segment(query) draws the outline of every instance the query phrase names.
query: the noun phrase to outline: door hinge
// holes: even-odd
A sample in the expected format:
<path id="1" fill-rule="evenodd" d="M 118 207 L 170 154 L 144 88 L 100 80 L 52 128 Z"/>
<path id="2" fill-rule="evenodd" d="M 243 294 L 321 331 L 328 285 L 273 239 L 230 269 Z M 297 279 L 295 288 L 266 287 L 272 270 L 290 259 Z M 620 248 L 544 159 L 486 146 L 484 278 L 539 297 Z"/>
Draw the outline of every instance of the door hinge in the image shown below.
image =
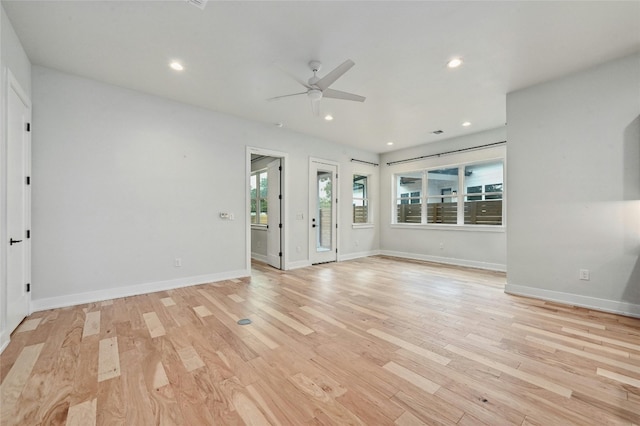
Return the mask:
<path id="1" fill-rule="evenodd" d="M 282 257 L 282 252 L 279 252 L 279 257 Z"/>
<path id="2" fill-rule="evenodd" d="M 26 176 L 26 185 L 30 185 L 31 184 L 31 180 L 30 176 Z"/>
<path id="3" fill-rule="evenodd" d="M 26 292 L 30 292 L 30 283 L 27 283 L 26 286 Z"/>
<path id="4" fill-rule="evenodd" d="M 338 227 L 338 223 L 336 223 L 336 230 Z"/>
<path id="5" fill-rule="evenodd" d="M 338 175 L 336 172 L 335 178 L 338 179 Z"/>
<path id="6" fill-rule="evenodd" d="M 336 255 L 338 253 L 338 249 L 336 247 Z"/>
<path id="7" fill-rule="evenodd" d="M 26 132 L 30 132 L 31 130 L 31 126 L 29 122 L 25 123 L 25 128 Z"/>
<path id="8" fill-rule="evenodd" d="M 282 166 L 279 166 L 278 169 L 280 171 L 282 171 Z"/>
<path id="9" fill-rule="evenodd" d="M 282 225 L 280 222 L 279 227 L 281 229 L 282 229 Z"/>
<path id="10" fill-rule="evenodd" d="M 30 230 L 26 230 L 26 238 L 29 239 L 30 237 Z"/>
<path id="11" fill-rule="evenodd" d="M 282 195 L 280 194 L 279 193 L 278 197 L 281 201 L 282 198 Z"/>

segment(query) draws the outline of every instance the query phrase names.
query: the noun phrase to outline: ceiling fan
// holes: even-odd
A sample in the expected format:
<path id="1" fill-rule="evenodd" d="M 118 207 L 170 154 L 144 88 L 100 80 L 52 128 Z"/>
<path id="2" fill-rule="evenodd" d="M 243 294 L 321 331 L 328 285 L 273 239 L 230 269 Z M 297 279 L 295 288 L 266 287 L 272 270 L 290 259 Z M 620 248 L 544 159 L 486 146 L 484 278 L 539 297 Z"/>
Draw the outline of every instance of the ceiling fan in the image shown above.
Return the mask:
<path id="1" fill-rule="evenodd" d="M 307 89 L 306 91 L 297 93 L 273 97 L 266 100 L 271 101 L 293 96 L 303 95 L 306 94 L 311 101 L 314 115 L 319 116 L 319 103 L 322 98 L 328 98 L 364 102 L 366 98 L 362 96 L 329 88 L 333 83 L 355 65 L 353 61 L 349 59 L 321 78 L 317 77 L 317 72 L 320 71 L 322 64 L 318 61 L 310 61 L 308 65 L 313 72 L 313 76 L 309 78 L 307 83 L 300 79 L 288 73 L 289 75 Z"/>

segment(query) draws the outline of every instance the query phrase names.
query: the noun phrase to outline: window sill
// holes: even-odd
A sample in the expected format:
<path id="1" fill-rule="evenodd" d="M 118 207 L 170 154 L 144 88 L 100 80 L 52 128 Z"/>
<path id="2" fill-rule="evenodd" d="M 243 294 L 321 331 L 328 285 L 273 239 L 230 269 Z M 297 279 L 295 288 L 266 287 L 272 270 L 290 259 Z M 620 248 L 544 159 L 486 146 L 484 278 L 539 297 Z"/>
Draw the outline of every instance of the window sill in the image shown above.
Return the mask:
<path id="1" fill-rule="evenodd" d="M 367 229 L 374 228 L 375 226 L 374 224 L 370 223 L 363 223 L 361 224 L 352 224 L 352 228 L 355 229 Z"/>
<path id="2" fill-rule="evenodd" d="M 256 230 L 267 231 L 268 226 L 267 225 L 257 224 L 252 224 L 251 227 L 252 230 Z"/>
<path id="3" fill-rule="evenodd" d="M 390 224 L 390 228 L 405 229 L 417 229 L 434 230 L 476 232 L 487 232 L 502 233 L 506 232 L 506 227 L 503 225 L 500 226 L 496 225 L 455 225 L 423 224 L 419 224 Z"/>

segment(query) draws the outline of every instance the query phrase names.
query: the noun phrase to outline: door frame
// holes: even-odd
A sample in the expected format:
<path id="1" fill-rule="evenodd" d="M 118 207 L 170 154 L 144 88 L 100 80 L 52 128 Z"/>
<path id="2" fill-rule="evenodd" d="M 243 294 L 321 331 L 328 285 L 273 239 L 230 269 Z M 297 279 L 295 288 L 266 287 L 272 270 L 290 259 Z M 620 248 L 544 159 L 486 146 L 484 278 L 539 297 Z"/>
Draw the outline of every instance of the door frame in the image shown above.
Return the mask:
<path id="1" fill-rule="evenodd" d="M 281 247 L 282 255 L 281 266 L 282 270 L 287 270 L 289 266 L 288 236 L 289 236 L 288 230 L 287 213 L 289 210 L 289 199 L 288 201 L 289 185 L 288 172 L 289 164 L 288 160 L 289 155 L 285 152 L 250 146 L 246 146 L 245 196 L 246 234 L 245 250 L 246 264 L 246 270 L 251 272 L 251 218 L 249 213 L 251 204 L 250 195 L 251 161 L 252 154 L 280 158 L 281 162 L 282 172 L 280 176 L 281 180 L 281 191 L 282 199 L 280 213 L 283 226 L 281 230 Z"/>
<path id="2" fill-rule="evenodd" d="M 316 183 L 317 176 L 311 176 L 312 164 L 314 162 L 336 167 L 336 174 L 335 185 L 332 186 L 333 195 L 339 202 L 334 202 L 335 206 L 335 215 L 334 219 L 337 226 L 335 230 L 335 246 L 337 251 L 339 248 L 339 226 L 340 210 L 339 206 L 340 194 L 340 186 L 339 182 L 340 168 L 340 163 L 335 161 L 314 157 L 309 157 L 308 170 L 309 188 L 308 199 L 309 203 L 308 212 L 308 218 L 309 244 L 308 248 L 309 258 L 308 257 L 309 264 L 313 264 L 312 258 L 313 253 L 316 249 L 316 242 L 317 244 L 314 227 L 312 228 L 310 220 L 315 214 L 315 203 L 316 201 L 314 195 L 317 191 L 317 181 Z M 335 252 L 335 261 L 338 262 L 338 252 Z"/>
<path id="3" fill-rule="evenodd" d="M 12 330 L 7 330 L 7 314 L 8 276 L 7 271 L 8 251 L 7 247 L 8 235 L 7 208 L 8 202 L 7 181 L 8 125 L 8 105 L 9 93 L 12 89 L 28 108 L 29 122 L 31 122 L 32 106 L 31 100 L 9 68 L 5 68 L 6 84 L 1 84 L 0 98 L 3 102 L 0 106 L 2 127 L 0 153 L 2 173 L 0 173 L 0 208 L 3 213 L 0 225 L 0 248 L 0 301 L 1 305 L 0 326 L 0 353 L 8 344 Z M 26 229 L 31 229 L 31 186 L 25 185 L 25 192 L 24 221 Z M 31 278 L 31 240 L 25 239 L 25 269 L 24 273 L 25 283 L 30 282 Z M 31 176 L 31 133 L 28 132 L 25 149 L 25 176 Z M 27 295 L 27 315 L 31 315 L 31 294 L 30 291 Z"/>

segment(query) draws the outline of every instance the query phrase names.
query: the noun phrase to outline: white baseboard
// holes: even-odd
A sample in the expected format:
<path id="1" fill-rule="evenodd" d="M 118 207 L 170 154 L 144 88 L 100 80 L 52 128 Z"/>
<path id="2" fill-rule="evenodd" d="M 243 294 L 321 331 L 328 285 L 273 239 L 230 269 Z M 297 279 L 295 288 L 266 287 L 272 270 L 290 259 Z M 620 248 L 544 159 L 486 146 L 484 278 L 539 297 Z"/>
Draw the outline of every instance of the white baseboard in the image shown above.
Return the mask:
<path id="1" fill-rule="evenodd" d="M 257 253 L 251 252 L 251 258 L 264 263 L 268 263 L 268 257 L 265 255 L 264 255 Z"/>
<path id="2" fill-rule="evenodd" d="M 506 264 L 501 264 L 484 262 L 462 259 L 435 256 L 411 253 L 382 250 L 377 254 L 415 260 L 420 260 L 438 263 L 482 269 L 495 271 L 506 272 Z"/>
<path id="3" fill-rule="evenodd" d="M 617 301 L 573 294 L 512 284 L 507 283 L 505 287 L 505 292 L 509 294 L 524 296 L 561 303 L 569 305 L 592 309 L 617 314 L 633 317 L 640 317 L 640 305 Z"/>
<path id="4" fill-rule="evenodd" d="M 9 333 L 5 330 L 3 330 L 0 334 L 0 355 L 4 351 L 10 342 L 10 333 Z"/>
<path id="5" fill-rule="evenodd" d="M 311 262 L 307 260 L 302 260 L 304 261 L 289 262 L 287 266 L 287 270 L 299 269 L 305 267 L 312 266 Z"/>
<path id="6" fill-rule="evenodd" d="M 221 273 L 204 275 L 180 278 L 176 279 L 135 285 L 75 294 L 31 300 L 31 309 L 32 312 L 96 302 L 137 295 L 161 291 L 201 284 L 226 280 L 250 276 L 250 271 L 246 270 L 237 270 Z"/>
<path id="7" fill-rule="evenodd" d="M 344 261 L 373 256 L 381 254 L 379 250 L 375 250 L 373 251 L 369 251 L 352 253 L 342 254 L 338 254 L 338 261 Z"/>

